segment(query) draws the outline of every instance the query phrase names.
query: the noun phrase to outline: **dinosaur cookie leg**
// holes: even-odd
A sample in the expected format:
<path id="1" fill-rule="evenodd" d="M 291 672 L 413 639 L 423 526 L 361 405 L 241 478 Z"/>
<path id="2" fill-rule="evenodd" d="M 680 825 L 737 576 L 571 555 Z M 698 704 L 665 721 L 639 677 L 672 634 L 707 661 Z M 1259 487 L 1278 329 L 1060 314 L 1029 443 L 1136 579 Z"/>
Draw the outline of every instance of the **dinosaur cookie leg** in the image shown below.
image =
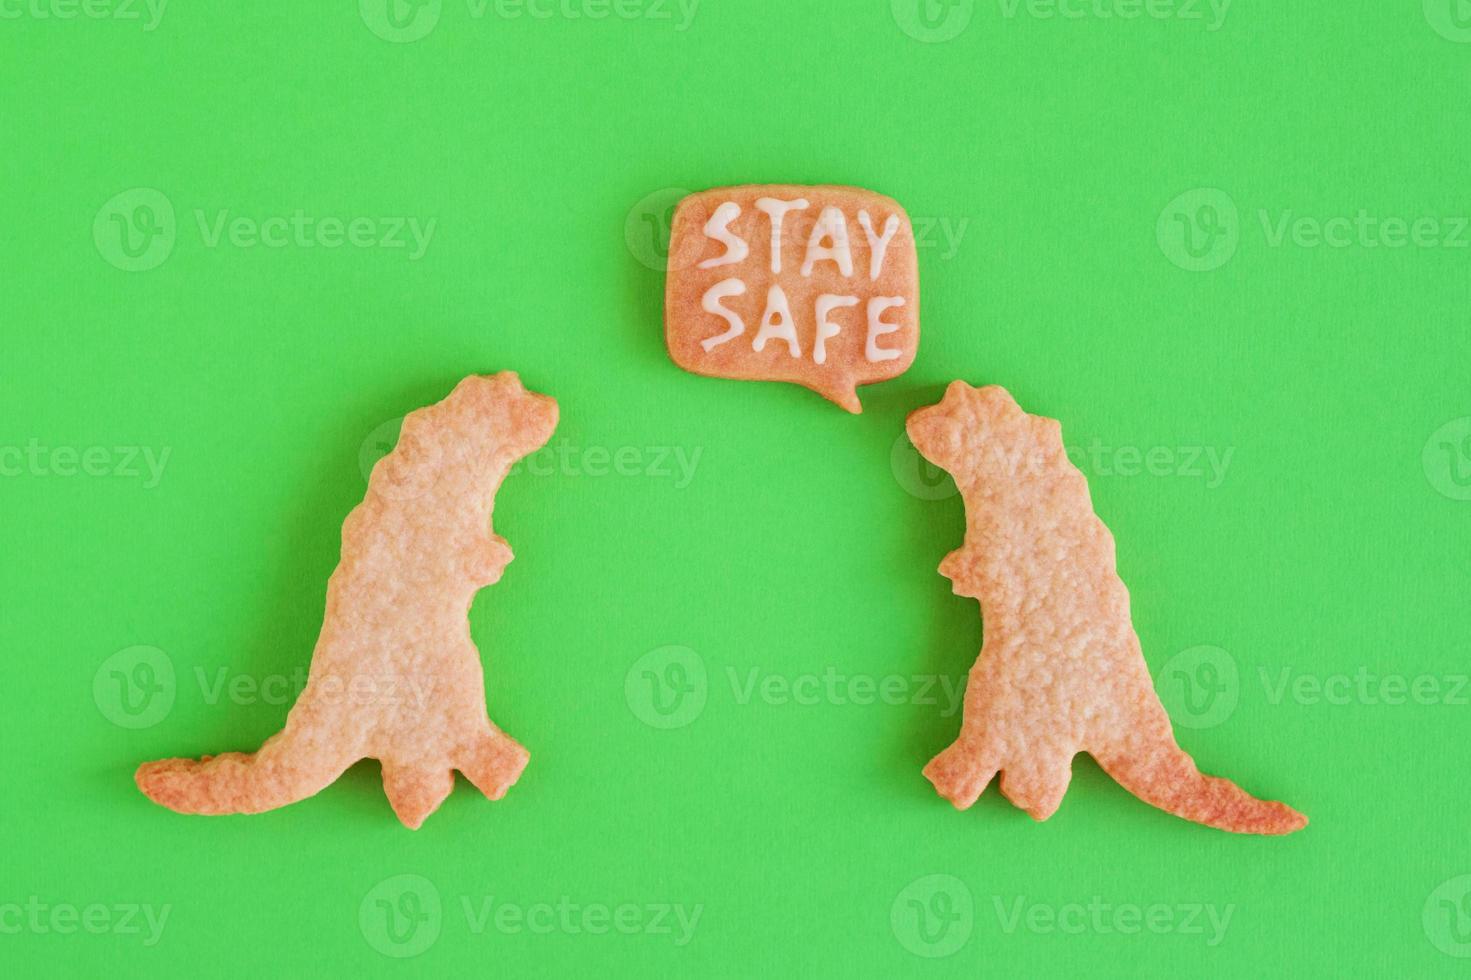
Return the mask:
<path id="1" fill-rule="evenodd" d="M 454 773 L 448 766 L 420 760 L 390 758 L 382 759 L 382 777 L 385 793 L 395 813 L 403 824 L 410 829 L 418 829 L 427 817 L 435 811 L 452 792 L 454 784 Z"/>
<path id="2" fill-rule="evenodd" d="M 497 730 L 490 730 L 478 737 L 470 744 L 462 748 L 458 757 L 457 767 L 489 800 L 499 800 L 516 781 L 529 760 L 529 752 L 514 740 Z"/>
<path id="3" fill-rule="evenodd" d="M 1009 754 L 1004 747 L 988 744 L 984 736 L 962 734 L 960 738 L 932 760 L 922 772 L 939 794 L 963 811 L 974 804 L 999 771 L 1000 775 L 1000 791 L 1009 801 L 1038 820 L 1045 820 L 1058 810 L 1071 780 L 1071 765 L 1073 753 L 1034 746 L 1024 752 L 1014 748 Z"/>
<path id="4" fill-rule="evenodd" d="M 406 826 L 416 830 L 443 802 L 453 790 L 455 769 L 459 771 L 490 800 L 499 800 L 517 780 L 529 760 L 529 753 L 512 739 L 502 733 L 487 730 L 462 747 L 457 747 L 449 757 L 428 760 L 387 756 L 382 761 L 384 791 L 395 813 Z"/>
<path id="5" fill-rule="evenodd" d="M 967 809 L 975 803 L 999 770 L 1000 764 L 979 746 L 963 737 L 952 744 L 930 761 L 923 771 L 924 776 L 932 783 L 939 794 L 961 810 Z"/>

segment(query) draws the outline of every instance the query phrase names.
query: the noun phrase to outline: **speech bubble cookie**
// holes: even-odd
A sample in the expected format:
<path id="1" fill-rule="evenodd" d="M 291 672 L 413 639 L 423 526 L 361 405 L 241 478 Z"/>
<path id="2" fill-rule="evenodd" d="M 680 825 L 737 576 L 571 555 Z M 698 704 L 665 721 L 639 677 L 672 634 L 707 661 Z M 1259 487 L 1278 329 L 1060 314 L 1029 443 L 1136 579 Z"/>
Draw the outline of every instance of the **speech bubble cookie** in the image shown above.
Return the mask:
<path id="1" fill-rule="evenodd" d="M 918 266 L 912 224 L 901 206 L 889 197 L 857 188 L 833 186 L 748 185 L 704 191 L 685 198 L 677 208 L 671 231 L 665 313 L 666 343 L 673 362 L 696 375 L 729 379 L 785 381 L 805 386 L 856 415 L 862 410 L 855 388 L 897 377 L 912 364 L 919 342 Z"/>

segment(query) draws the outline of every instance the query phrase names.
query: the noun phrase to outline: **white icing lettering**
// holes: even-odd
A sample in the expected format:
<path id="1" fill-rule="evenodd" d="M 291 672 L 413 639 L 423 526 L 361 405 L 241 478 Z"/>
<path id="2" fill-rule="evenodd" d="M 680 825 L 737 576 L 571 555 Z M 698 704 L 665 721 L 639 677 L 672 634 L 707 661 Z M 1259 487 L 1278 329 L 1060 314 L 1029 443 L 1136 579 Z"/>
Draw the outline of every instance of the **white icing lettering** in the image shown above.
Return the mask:
<path id="1" fill-rule="evenodd" d="M 813 355 L 813 361 L 820 366 L 826 362 L 826 341 L 840 333 L 841 327 L 828 320 L 829 313 L 837 309 L 857 306 L 860 298 L 853 296 L 822 294 L 817 298 L 815 306 L 816 328 Z"/>
<path id="2" fill-rule="evenodd" d="M 698 266 L 701 270 L 740 262 L 749 255 L 748 243 L 730 231 L 729 226 L 741 213 L 740 206 L 732 202 L 727 202 L 720 205 L 708 220 L 703 229 L 706 236 L 723 244 L 727 248 L 723 255 L 702 261 Z"/>
<path id="3" fill-rule="evenodd" d="M 897 359 L 902 355 L 900 350 L 878 348 L 876 342 L 878 337 L 900 330 L 900 325 L 883 322 L 882 317 L 887 310 L 904 306 L 905 302 L 904 297 L 874 297 L 868 303 L 868 330 L 865 351 L 866 359 L 871 363 Z"/>
<path id="4" fill-rule="evenodd" d="M 745 283 L 737 278 L 729 278 L 712 286 L 705 294 L 702 301 L 702 307 L 707 312 L 724 318 L 729 325 L 729 329 L 720 335 L 703 340 L 701 344 L 707 353 L 719 346 L 742 335 L 745 330 L 745 324 L 737 314 L 723 306 L 720 301 L 726 298 L 743 295 L 747 290 Z"/>
<path id="5" fill-rule="evenodd" d="M 761 325 L 753 344 L 754 351 L 759 352 L 763 350 L 768 338 L 773 337 L 787 341 L 792 358 L 801 358 L 801 350 L 786 294 L 779 285 L 773 285 L 769 290 L 766 308 L 762 318 Z"/>
<path id="6" fill-rule="evenodd" d="M 756 207 L 770 216 L 771 230 L 771 271 L 776 274 L 781 272 L 783 225 L 786 214 L 794 210 L 804 210 L 810 206 L 809 201 L 800 198 L 792 201 L 784 201 L 772 198 L 761 198 L 756 203 Z"/>

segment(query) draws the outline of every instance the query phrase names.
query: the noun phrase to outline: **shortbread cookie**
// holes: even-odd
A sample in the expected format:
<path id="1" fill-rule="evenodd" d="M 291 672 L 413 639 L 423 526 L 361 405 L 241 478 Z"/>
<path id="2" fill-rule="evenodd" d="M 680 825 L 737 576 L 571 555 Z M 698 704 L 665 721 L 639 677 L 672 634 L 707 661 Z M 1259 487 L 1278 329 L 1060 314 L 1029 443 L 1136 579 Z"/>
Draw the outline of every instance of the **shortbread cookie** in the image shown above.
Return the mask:
<path id="1" fill-rule="evenodd" d="M 666 344 L 674 362 L 691 373 L 718 378 L 785 381 L 805 386 L 853 413 L 862 411 L 855 387 L 898 377 L 912 364 L 919 341 L 918 269 L 913 228 L 903 208 L 890 198 L 861 189 L 834 186 L 750 185 L 699 192 L 682 200 L 673 219 L 665 310 Z"/>
<path id="2" fill-rule="evenodd" d="M 478 589 L 497 582 L 513 553 L 490 526 L 494 493 L 514 462 L 545 444 L 557 424 L 558 408 L 552 398 L 527 392 L 514 372 L 464 379 L 446 400 L 406 416 L 397 447 L 374 467 L 364 501 L 350 513 L 343 527 L 341 561 L 328 583 L 324 624 L 312 658 L 308 682 L 281 731 L 256 751 L 146 763 L 137 770 L 136 783 L 152 800 L 179 812 L 205 814 L 258 813 L 311 796 L 333 782 L 347 767 L 365 756 L 381 760 L 385 792 L 400 821 L 417 829 L 451 792 L 456 768 L 490 799 L 500 799 L 525 767 L 529 753 L 488 720 L 481 662 L 468 627 L 468 609 Z"/>
<path id="3" fill-rule="evenodd" d="M 983 650 L 968 679 L 961 737 L 926 766 L 925 775 L 958 809 L 969 808 L 999 771 L 1003 795 L 1040 821 L 1056 811 L 1069 785 L 1072 756 L 1088 751 L 1111 776 L 1141 800 L 1186 819 L 1236 833 L 1285 834 L 1306 826 L 1306 818 L 1285 804 L 1256 799 L 1230 781 L 1203 775 L 1174 739 L 1169 719 L 1156 694 L 1131 621 L 1128 592 L 1116 573 L 1114 538 L 1093 511 L 1085 478 L 1068 460 L 1057 421 L 1026 414 L 1001 387 L 974 388 L 957 380 L 939 404 L 912 413 L 907 422 L 908 435 L 925 458 L 952 473 L 966 503 L 967 527 L 964 545 L 939 566 L 958 594 L 980 600 L 984 622 Z"/>

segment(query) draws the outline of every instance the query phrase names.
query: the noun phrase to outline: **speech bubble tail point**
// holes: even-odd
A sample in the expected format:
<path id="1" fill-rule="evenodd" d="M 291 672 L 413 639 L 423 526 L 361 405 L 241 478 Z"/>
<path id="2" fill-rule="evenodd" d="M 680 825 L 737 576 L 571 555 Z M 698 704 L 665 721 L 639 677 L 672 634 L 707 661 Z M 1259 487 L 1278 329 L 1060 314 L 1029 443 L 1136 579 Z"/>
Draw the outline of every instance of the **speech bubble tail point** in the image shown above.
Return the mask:
<path id="1" fill-rule="evenodd" d="M 848 388 L 832 391 L 818 390 L 822 396 L 852 414 L 858 415 L 862 413 L 862 405 L 857 395 L 856 388 Z"/>

